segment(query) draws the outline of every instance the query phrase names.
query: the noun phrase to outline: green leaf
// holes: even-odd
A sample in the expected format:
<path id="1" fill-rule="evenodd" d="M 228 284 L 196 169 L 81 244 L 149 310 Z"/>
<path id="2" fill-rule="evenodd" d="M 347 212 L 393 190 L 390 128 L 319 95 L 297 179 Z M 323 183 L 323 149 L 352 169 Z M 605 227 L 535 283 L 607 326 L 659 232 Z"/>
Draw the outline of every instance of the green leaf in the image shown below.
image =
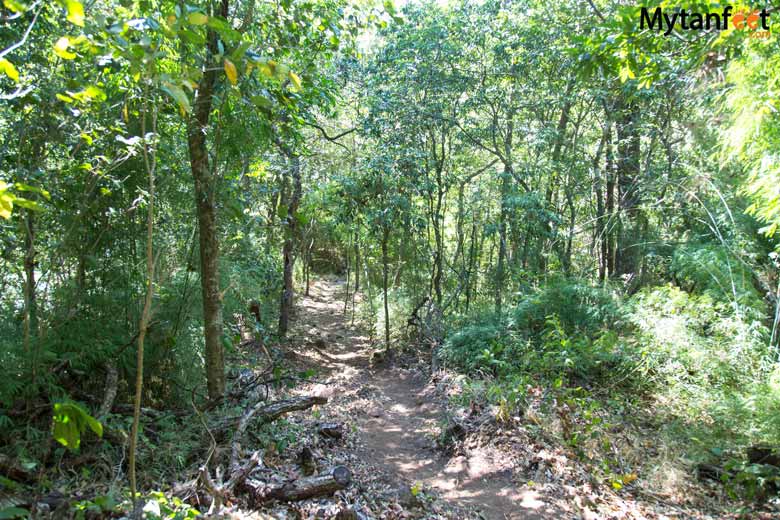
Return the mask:
<path id="1" fill-rule="evenodd" d="M 90 415 L 86 415 L 86 422 L 89 427 L 97 436 L 102 438 L 103 434 L 103 427 L 101 423 L 96 419 Z"/>
<path id="2" fill-rule="evenodd" d="M 241 36 L 239 32 L 234 29 L 227 21 L 219 17 L 212 16 L 208 18 L 207 25 L 211 28 L 218 32 L 221 37 L 227 42 L 232 42 L 238 40 Z"/>
<path id="3" fill-rule="evenodd" d="M 167 93 L 178 103 L 182 116 L 190 112 L 191 108 L 188 96 L 186 94 L 182 89 L 182 88 L 169 82 L 165 82 L 161 88 Z"/>
<path id="4" fill-rule="evenodd" d="M 18 71 L 12 63 L 3 57 L 0 61 L 0 69 L 3 73 L 15 82 L 19 82 L 19 75 Z"/>
<path id="5" fill-rule="evenodd" d="M 8 507 L 0 509 L 0 520 L 11 519 L 25 518 L 29 518 L 30 513 L 27 509 L 16 507 Z"/>
<path id="6" fill-rule="evenodd" d="M 189 14 L 188 21 L 191 25 L 195 25 L 199 26 L 207 24 L 210 18 L 206 15 L 202 13 L 198 12 L 194 12 Z"/>
<path id="7" fill-rule="evenodd" d="M 267 97 L 260 95 L 256 95 L 251 97 L 252 102 L 257 106 L 264 109 L 268 109 L 272 106 L 272 102 Z"/>
<path id="8" fill-rule="evenodd" d="M 240 45 L 230 56 L 231 60 L 236 61 L 240 60 L 244 55 L 249 48 L 252 43 L 245 41 L 240 44 Z"/>
<path id="9" fill-rule="evenodd" d="M 35 211 L 42 211 L 44 208 L 34 201 L 27 199 L 16 197 L 15 202 L 18 206 L 27 209 Z"/>
<path id="10" fill-rule="evenodd" d="M 84 12 L 84 8 L 82 4 L 79 0 L 66 0 L 66 6 L 68 13 L 67 20 L 76 25 L 80 27 L 84 27 L 85 16 Z"/>
<path id="11" fill-rule="evenodd" d="M 93 85 L 90 85 L 83 90 L 76 93 L 68 92 L 69 95 L 76 100 L 84 103 L 94 101 L 105 101 L 107 98 L 107 96 L 103 90 Z"/>
<path id="12" fill-rule="evenodd" d="M 624 64 L 621 68 L 619 74 L 621 82 L 625 83 L 629 79 L 635 79 L 635 74 L 628 64 Z"/>
<path id="13" fill-rule="evenodd" d="M 54 403 L 54 409 L 52 433 L 55 440 L 70 450 L 76 450 L 80 447 L 81 435 L 89 428 L 100 437 L 102 437 L 103 429 L 101 424 L 85 410 L 80 406 L 75 403 L 68 402 Z"/>
<path id="14" fill-rule="evenodd" d="M 183 29 L 180 33 L 181 37 L 188 42 L 195 45 L 203 45 L 206 41 L 204 37 L 200 34 L 192 30 L 188 29 Z"/>

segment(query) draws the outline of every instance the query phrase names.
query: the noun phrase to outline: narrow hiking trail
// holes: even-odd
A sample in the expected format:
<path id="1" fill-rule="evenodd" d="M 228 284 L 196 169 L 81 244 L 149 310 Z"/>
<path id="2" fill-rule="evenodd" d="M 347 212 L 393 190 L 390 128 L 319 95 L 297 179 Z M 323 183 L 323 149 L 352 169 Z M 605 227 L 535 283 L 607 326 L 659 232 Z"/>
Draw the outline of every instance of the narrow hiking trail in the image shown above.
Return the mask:
<path id="1" fill-rule="evenodd" d="M 318 382 L 304 387 L 299 391 L 328 396 L 327 413 L 345 422 L 353 438 L 351 458 L 367 463 L 369 478 L 382 478 L 391 483 L 401 482 L 432 494 L 441 505 L 457 518 L 516 519 L 559 517 L 530 491 L 520 492 L 518 483 L 513 481 L 511 467 L 485 449 L 470 450 L 467 454 L 450 458 L 437 448 L 436 441 L 445 417 L 444 404 L 426 375 L 418 371 L 394 367 L 373 368 L 369 361 L 374 347 L 365 332 L 349 324 L 349 316 L 344 314 L 344 282 L 336 279 L 319 279 L 311 285 L 310 296 L 300 296 L 290 344 L 294 350 L 295 362 L 302 368 L 315 368 Z M 406 497 L 413 502 L 417 497 Z M 428 516 L 420 513 L 419 519 Z"/>

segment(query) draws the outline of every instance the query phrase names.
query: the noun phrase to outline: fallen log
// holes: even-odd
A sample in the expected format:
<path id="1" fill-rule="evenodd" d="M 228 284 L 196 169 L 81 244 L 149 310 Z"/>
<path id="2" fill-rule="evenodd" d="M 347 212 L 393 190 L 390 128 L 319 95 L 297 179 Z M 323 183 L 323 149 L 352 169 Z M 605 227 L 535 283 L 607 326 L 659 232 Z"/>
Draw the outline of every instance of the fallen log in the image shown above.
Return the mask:
<path id="1" fill-rule="evenodd" d="M 331 495 L 336 492 L 347 487 L 352 481 L 352 473 L 346 466 L 336 466 L 326 472 L 316 476 L 302 478 L 278 484 L 269 484 L 259 481 L 246 480 L 246 488 L 253 496 L 255 506 L 271 500 L 288 501 L 296 501 L 316 497 Z"/>
<path id="2" fill-rule="evenodd" d="M 242 464 L 241 440 L 254 417 L 262 424 L 272 422 L 286 413 L 308 409 L 315 405 L 327 403 L 327 398 L 316 396 L 306 396 L 267 403 L 261 402 L 247 408 L 242 415 L 232 439 L 231 448 L 231 457 L 228 470 L 230 476 L 227 482 L 222 481 L 220 467 L 216 471 L 216 482 L 212 479 L 207 464 L 199 468 L 198 485 L 203 490 L 213 499 L 209 512 L 219 512 L 223 504 L 229 500 L 241 488 L 254 488 L 247 479 L 254 470 L 264 467 L 261 452 L 256 450 L 250 458 Z"/>
<path id="3" fill-rule="evenodd" d="M 321 423 L 318 428 L 318 433 L 323 436 L 329 438 L 338 439 L 343 436 L 343 425 L 340 423 Z"/>

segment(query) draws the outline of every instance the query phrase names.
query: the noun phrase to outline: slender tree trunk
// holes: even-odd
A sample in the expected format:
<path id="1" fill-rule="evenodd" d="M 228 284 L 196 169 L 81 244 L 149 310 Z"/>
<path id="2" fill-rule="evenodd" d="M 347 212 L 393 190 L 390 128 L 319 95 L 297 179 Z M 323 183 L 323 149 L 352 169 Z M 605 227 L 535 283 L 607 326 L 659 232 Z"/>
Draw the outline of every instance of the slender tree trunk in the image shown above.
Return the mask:
<path id="1" fill-rule="evenodd" d="M 357 231 L 354 235 L 354 251 L 355 263 L 354 261 L 355 269 L 355 278 L 353 294 L 357 293 L 360 289 L 360 270 L 361 265 L 360 260 L 359 237 Z"/>
<path id="2" fill-rule="evenodd" d="M 566 275 L 571 274 L 572 260 L 572 250 L 573 238 L 575 230 L 575 226 L 576 208 L 574 202 L 574 195 L 572 192 L 571 187 L 566 187 L 566 204 L 569 211 L 569 224 L 565 250 L 563 258 L 563 268 Z"/>
<path id="3" fill-rule="evenodd" d="M 352 247 L 348 247 L 347 250 L 346 259 L 347 265 L 345 298 L 344 303 L 343 314 L 346 316 L 347 311 L 350 298 L 350 286 L 351 270 L 351 266 L 349 250 Z"/>
<path id="4" fill-rule="evenodd" d="M 314 238 L 309 243 L 306 250 L 304 254 L 305 268 L 305 295 L 308 296 L 310 295 L 310 276 L 312 265 L 312 252 L 314 244 Z"/>
<path id="5" fill-rule="evenodd" d="M 279 189 L 275 192 L 271 198 L 268 219 L 268 231 L 265 243 L 265 252 L 266 256 L 270 256 L 272 247 L 275 240 L 275 225 L 277 212 L 278 208 L 284 199 L 285 184 L 285 178 L 283 175 L 279 180 Z"/>
<path id="6" fill-rule="evenodd" d="M 606 185 L 605 202 L 606 206 L 605 239 L 605 260 L 607 276 L 612 277 L 616 275 L 615 268 L 615 203 L 614 199 L 615 187 L 615 180 L 614 161 L 612 143 L 612 130 L 608 124 L 608 128 L 605 141 L 605 155 Z"/>
<path id="7" fill-rule="evenodd" d="M 605 125 L 601 140 L 593 161 L 593 170 L 595 179 L 594 186 L 596 205 L 595 241 L 599 249 L 598 262 L 598 276 L 600 282 L 604 282 L 606 277 L 607 263 L 607 241 L 605 236 L 605 208 L 603 191 L 602 172 L 600 166 L 601 154 L 607 142 L 608 136 L 610 129 L 610 124 L 608 121 Z"/>
<path id="8" fill-rule="evenodd" d="M 475 275 L 476 267 L 477 227 L 477 221 L 473 219 L 469 249 L 469 254 L 465 276 L 466 291 L 465 298 L 465 312 L 468 313 L 472 298 L 472 287 L 474 284 L 472 279 Z"/>
<path id="9" fill-rule="evenodd" d="M 443 301 L 442 286 L 444 259 L 444 251 L 442 207 L 445 193 L 442 180 L 444 156 L 444 140 L 442 140 L 442 152 L 439 165 L 436 170 L 437 188 L 437 195 L 433 218 L 434 230 L 434 235 L 436 244 L 435 265 L 435 275 L 433 280 L 435 299 L 437 305 L 440 309 Z"/>
<path id="10" fill-rule="evenodd" d="M 386 348 L 390 348 L 390 323 L 388 297 L 388 273 L 389 269 L 388 260 L 388 247 L 389 229 L 384 226 L 381 244 L 383 271 L 383 297 L 384 313 L 385 335 L 385 342 Z"/>
<path id="11" fill-rule="evenodd" d="M 23 221 L 25 236 L 25 248 L 24 269 L 25 273 L 24 294 L 24 348 L 30 360 L 31 380 L 34 389 L 37 377 L 37 347 L 33 346 L 36 339 L 38 326 L 37 309 L 35 270 L 36 261 L 35 238 L 35 217 L 33 211 L 25 209 L 25 217 Z"/>
<path id="12" fill-rule="evenodd" d="M 572 102 L 569 98 L 574 82 L 570 82 L 567 87 L 565 94 L 566 98 L 563 105 L 557 126 L 555 139 L 551 157 L 553 168 L 553 172 L 545 194 L 545 198 L 548 208 L 551 204 L 553 193 L 556 188 L 557 180 L 559 173 L 561 153 L 563 144 L 565 140 L 567 128 L 570 116 L 570 112 L 572 107 Z"/>
<path id="13" fill-rule="evenodd" d="M 283 247 L 283 290 L 280 307 L 279 334 L 282 338 L 287 334 L 293 303 L 294 292 L 293 281 L 293 272 L 295 260 L 294 249 L 294 243 L 297 226 L 297 213 L 302 193 L 302 186 L 299 157 L 288 148 L 286 148 L 286 153 L 290 162 L 293 184 L 293 191 L 290 199 L 286 218 L 285 241 Z"/>
<path id="14" fill-rule="evenodd" d="M 129 449 L 128 469 L 131 491 L 131 499 L 137 508 L 138 504 L 136 500 L 137 493 L 136 474 L 136 450 L 140 417 L 140 412 L 143 388 L 144 348 L 146 332 L 151 319 L 154 288 L 155 264 L 153 245 L 156 153 L 150 153 L 149 145 L 146 139 L 146 126 L 145 122 L 147 114 L 145 103 L 142 117 L 143 155 L 145 167 L 148 174 L 148 201 L 146 247 L 146 292 L 139 327 L 136 367 L 136 375 L 132 425 Z M 157 112 L 156 108 L 152 120 L 152 132 L 156 134 Z"/>
<path id="15" fill-rule="evenodd" d="M 507 246 L 507 222 L 509 218 L 509 197 L 511 177 L 511 170 L 506 165 L 501 178 L 501 194 L 498 236 L 499 241 L 498 248 L 498 254 L 496 272 L 496 281 L 494 301 L 495 314 L 501 315 L 502 311 L 502 293 L 505 283 L 505 266 Z"/>

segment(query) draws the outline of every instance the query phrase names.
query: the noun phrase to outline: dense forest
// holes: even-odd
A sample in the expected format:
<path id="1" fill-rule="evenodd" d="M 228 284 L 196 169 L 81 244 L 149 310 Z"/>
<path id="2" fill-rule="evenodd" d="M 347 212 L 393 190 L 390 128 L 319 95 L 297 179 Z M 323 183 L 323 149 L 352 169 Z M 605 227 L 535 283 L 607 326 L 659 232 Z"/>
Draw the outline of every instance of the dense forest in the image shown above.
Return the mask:
<path id="1" fill-rule="evenodd" d="M 385 2 L 362 0 L 3 0 L 0 10 L 0 500 L 0 518 L 489 518 L 777 518 L 780 513 L 780 245 L 780 42 L 772 30 L 780 12 L 771 2 L 651 0 L 477 0 Z"/>

